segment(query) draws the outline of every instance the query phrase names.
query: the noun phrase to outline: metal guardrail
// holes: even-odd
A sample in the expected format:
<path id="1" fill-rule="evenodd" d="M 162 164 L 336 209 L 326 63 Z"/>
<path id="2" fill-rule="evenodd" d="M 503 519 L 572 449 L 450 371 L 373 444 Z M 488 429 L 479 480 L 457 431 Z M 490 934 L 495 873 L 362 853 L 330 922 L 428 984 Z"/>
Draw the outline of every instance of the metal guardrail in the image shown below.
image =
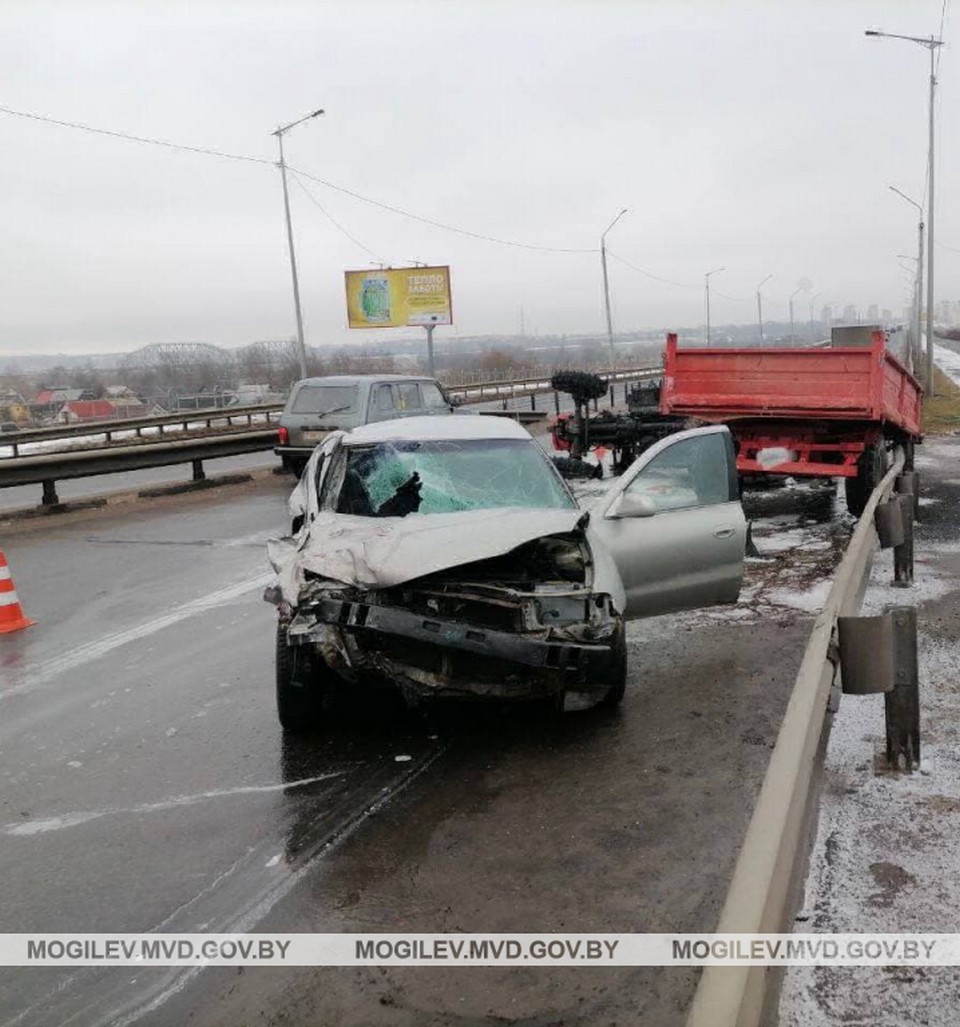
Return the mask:
<path id="1" fill-rule="evenodd" d="M 139 418 L 81 422 L 0 434 L 0 447 L 13 447 L 13 457 L 19 456 L 19 446 L 35 442 L 49 441 L 91 435 L 105 435 L 108 442 L 116 432 L 133 431 L 139 437 L 143 429 L 157 427 L 162 436 L 165 426 L 182 425 L 185 431 L 190 424 L 204 424 L 209 428 L 214 421 L 225 421 L 229 424 L 233 423 L 232 419 L 245 417 L 250 425 L 254 416 L 271 414 L 282 410 L 282 405 L 270 404 L 261 404 L 229 408 L 224 407 Z"/>
<path id="2" fill-rule="evenodd" d="M 496 399 L 509 398 L 553 391 L 550 377 L 538 377 L 505 381 L 467 384 L 453 387 L 445 386 L 445 391 L 452 396 L 461 396 L 469 402 L 479 402 L 489 398 Z M 593 372 L 599 377 L 605 379 L 611 384 L 634 380 L 657 377 L 664 372 L 661 366 L 646 366 L 640 368 L 626 369 L 610 372 Z"/>
<path id="3" fill-rule="evenodd" d="M 63 479 L 85 477 L 192 462 L 194 480 L 203 479 L 202 460 L 270 449 L 277 441 L 274 427 L 248 432 L 236 431 L 178 440 L 163 437 L 164 426 L 197 424 L 243 417 L 251 424 L 253 416 L 275 413 L 283 408 L 276 405 L 262 404 L 247 407 L 221 408 L 158 417 L 77 424 L 0 436 L 0 443 L 14 446 L 14 456 L 0 459 L 0 488 L 39 484 L 43 487 L 42 505 L 58 505 L 56 482 Z M 545 411 L 506 411 L 507 398 L 552 390 L 548 379 L 532 378 L 513 381 L 460 386 L 451 393 L 472 393 L 471 403 L 487 398 L 483 389 L 496 388 L 504 400 L 504 410 L 481 412 L 514 417 L 525 423 L 545 417 Z M 108 443 L 114 433 L 131 430 L 139 437 L 144 428 L 159 428 L 159 433 L 134 445 L 102 445 L 20 456 L 18 444 L 84 436 L 105 435 Z M 611 383 L 655 376 L 659 369 L 642 368 L 619 371 L 607 376 Z M 504 390 L 513 390 L 507 397 Z"/>
<path id="4" fill-rule="evenodd" d="M 43 506 L 59 504 L 55 486 L 58 480 L 114 473 L 187 463 L 193 463 L 193 480 L 203 480 L 202 460 L 244 454 L 273 448 L 276 441 L 275 429 L 267 428 L 254 431 L 218 436 L 167 441 L 149 445 L 122 446 L 58 453 L 39 454 L 0 461 L 0 488 L 41 483 L 43 487 Z"/>
<path id="5" fill-rule="evenodd" d="M 19 446 L 30 443 L 104 434 L 108 442 L 117 432 L 132 431 L 139 437 L 144 429 L 157 427 L 161 436 L 165 426 L 181 425 L 185 431 L 190 424 L 204 424 L 209 428 L 214 421 L 225 421 L 232 425 L 232 419 L 245 417 L 250 425 L 254 416 L 275 414 L 283 410 L 283 404 L 257 404 L 245 406 L 209 408 L 141 418 L 94 421 L 25 430 L 14 433 L 0 433 L 0 447 L 11 447 L 15 458 L 19 456 Z M 552 391 L 549 378 L 537 377 L 496 382 L 478 382 L 444 388 L 449 395 L 462 397 L 466 403 L 481 402 L 489 398 L 509 398 L 543 392 Z M 645 367 L 611 372 L 600 372 L 599 376 L 614 382 L 657 376 L 659 368 Z"/>
<path id="6" fill-rule="evenodd" d="M 814 773 L 822 764 L 829 724 L 826 715 L 838 665 L 837 617 L 854 616 L 859 610 L 868 579 L 877 542 L 874 513 L 880 501 L 889 495 L 905 463 L 902 452 L 871 495 L 842 559 L 824 607 L 816 618 L 716 929 L 716 934 L 779 933 L 788 930 L 798 875 L 806 862 L 809 820 L 813 809 Z M 767 1020 L 776 977 L 767 966 L 705 966 L 685 1027 L 756 1027 Z"/>

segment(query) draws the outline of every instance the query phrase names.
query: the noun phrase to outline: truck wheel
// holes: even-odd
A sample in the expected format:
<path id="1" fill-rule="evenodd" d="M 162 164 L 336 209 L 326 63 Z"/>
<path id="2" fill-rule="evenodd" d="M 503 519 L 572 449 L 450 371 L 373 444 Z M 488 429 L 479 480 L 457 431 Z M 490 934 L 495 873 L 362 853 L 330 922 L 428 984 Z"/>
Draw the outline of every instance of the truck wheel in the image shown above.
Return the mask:
<path id="1" fill-rule="evenodd" d="M 290 646 L 287 641 L 287 633 L 285 627 L 278 623 L 276 635 L 276 697 L 278 718 L 283 729 L 294 734 L 305 733 L 318 727 L 323 706 L 323 685 L 318 671 L 322 671 L 316 659 L 306 646 Z"/>
<path id="2" fill-rule="evenodd" d="M 627 677 L 627 651 L 624 625 L 621 620 L 616 630 L 612 645 L 612 658 L 608 672 L 608 678 L 609 690 L 600 703 L 602 707 L 612 709 L 617 707 L 623 700 L 625 693 Z"/>
<path id="3" fill-rule="evenodd" d="M 845 478 L 845 493 L 847 506 L 850 513 L 858 518 L 862 515 L 871 494 L 886 472 L 886 451 L 881 443 L 875 443 L 867 448 L 858 462 L 858 472 L 856 478 Z"/>

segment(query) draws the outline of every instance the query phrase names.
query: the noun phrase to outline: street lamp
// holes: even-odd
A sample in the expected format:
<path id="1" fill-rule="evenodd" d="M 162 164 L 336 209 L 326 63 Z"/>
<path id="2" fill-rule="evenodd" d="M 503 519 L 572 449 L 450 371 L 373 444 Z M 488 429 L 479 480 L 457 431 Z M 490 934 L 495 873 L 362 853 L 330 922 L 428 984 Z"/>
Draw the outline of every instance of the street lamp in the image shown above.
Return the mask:
<path id="1" fill-rule="evenodd" d="M 305 378 L 307 374 L 306 350 L 305 346 L 297 269 L 292 228 L 283 145 L 283 135 L 297 125 L 323 114 L 324 109 L 319 109 L 291 123 L 280 127 L 271 134 L 277 137 L 279 149 L 279 167 L 281 172 L 287 235 L 292 279 L 297 331 L 298 354 L 301 378 Z"/>
<path id="2" fill-rule="evenodd" d="M 814 341 L 814 306 L 815 300 L 822 294 L 818 292 L 809 298 L 809 338 L 811 345 Z"/>
<path id="3" fill-rule="evenodd" d="M 623 208 L 600 237 L 600 246 L 604 293 L 607 330 L 611 361 L 611 370 L 615 369 L 616 363 L 614 345 L 608 275 L 607 267 L 605 241 L 606 236 L 623 215 L 627 213 L 627 209 Z"/>
<path id="4" fill-rule="evenodd" d="M 772 272 L 764 278 L 757 286 L 756 291 L 758 315 L 759 337 L 760 344 L 762 345 L 764 341 L 763 330 L 761 292 L 762 288 L 773 276 Z"/>
<path id="5" fill-rule="evenodd" d="M 917 259 L 916 284 L 914 342 L 914 351 L 912 355 L 915 371 L 919 363 L 919 358 L 921 350 L 922 313 L 923 295 L 923 255 L 924 229 L 923 208 L 918 202 L 912 199 L 891 184 L 889 188 L 918 211 L 918 257 L 913 259 Z M 928 335 L 927 358 L 928 367 L 927 382 L 928 395 L 932 395 L 932 336 L 929 326 L 931 315 L 928 301 Z"/>
<path id="6" fill-rule="evenodd" d="M 793 301 L 795 296 L 800 292 L 805 290 L 805 288 L 809 287 L 809 283 L 799 285 L 789 297 L 790 336 L 791 343 L 794 343 L 794 308 Z"/>
<path id="7" fill-rule="evenodd" d="M 726 267 L 720 267 L 710 271 L 705 274 L 705 306 L 706 310 L 705 343 L 708 348 L 711 342 L 710 333 L 710 298 L 709 279 L 711 275 L 724 271 Z"/>
<path id="8" fill-rule="evenodd" d="M 877 30 L 866 30 L 865 36 L 900 39 L 913 42 L 928 49 L 930 54 L 929 97 L 928 183 L 927 226 L 927 329 L 926 392 L 928 396 L 933 396 L 933 317 L 934 295 L 934 155 L 934 106 L 936 82 L 935 59 L 935 52 L 943 44 L 943 40 L 933 37 L 918 37 L 888 33 Z"/>

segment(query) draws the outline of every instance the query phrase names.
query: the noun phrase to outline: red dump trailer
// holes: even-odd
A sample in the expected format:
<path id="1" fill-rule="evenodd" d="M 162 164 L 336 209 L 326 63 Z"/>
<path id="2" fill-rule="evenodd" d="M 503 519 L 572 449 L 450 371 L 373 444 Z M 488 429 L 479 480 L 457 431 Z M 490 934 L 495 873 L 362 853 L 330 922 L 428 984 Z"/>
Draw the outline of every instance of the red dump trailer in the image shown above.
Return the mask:
<path id="1" fill-rule="evenodd" d="M 902 444 L 911 462 L 914 443 L 921 441 L 922 386 L 887 349 L 885 332 L 874 331 L 869 346 L 848 345 L 825 348 L 678 348 L 676 334 L 668 335 L 661 399 L 661 413 L 728 424 L 736 440 L 740 473 L 845 478 L 848 507 L 858 516 L 886 467 L 888 449 Z"/>

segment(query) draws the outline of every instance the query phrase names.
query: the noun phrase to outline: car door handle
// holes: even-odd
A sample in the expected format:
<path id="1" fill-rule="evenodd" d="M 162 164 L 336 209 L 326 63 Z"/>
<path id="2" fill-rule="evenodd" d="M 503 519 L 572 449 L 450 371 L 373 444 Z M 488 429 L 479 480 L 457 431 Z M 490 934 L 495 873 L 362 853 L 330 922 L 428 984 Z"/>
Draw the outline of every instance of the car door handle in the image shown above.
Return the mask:
<path id="1" fill-rule="evenodd" d="M 725 525 L 727 526 L 721 526 L 715 529 L 713 533 L 715 538 L 723 539 L 730 538 L 735 534 L 735 530 L 733 526 Z"/>

